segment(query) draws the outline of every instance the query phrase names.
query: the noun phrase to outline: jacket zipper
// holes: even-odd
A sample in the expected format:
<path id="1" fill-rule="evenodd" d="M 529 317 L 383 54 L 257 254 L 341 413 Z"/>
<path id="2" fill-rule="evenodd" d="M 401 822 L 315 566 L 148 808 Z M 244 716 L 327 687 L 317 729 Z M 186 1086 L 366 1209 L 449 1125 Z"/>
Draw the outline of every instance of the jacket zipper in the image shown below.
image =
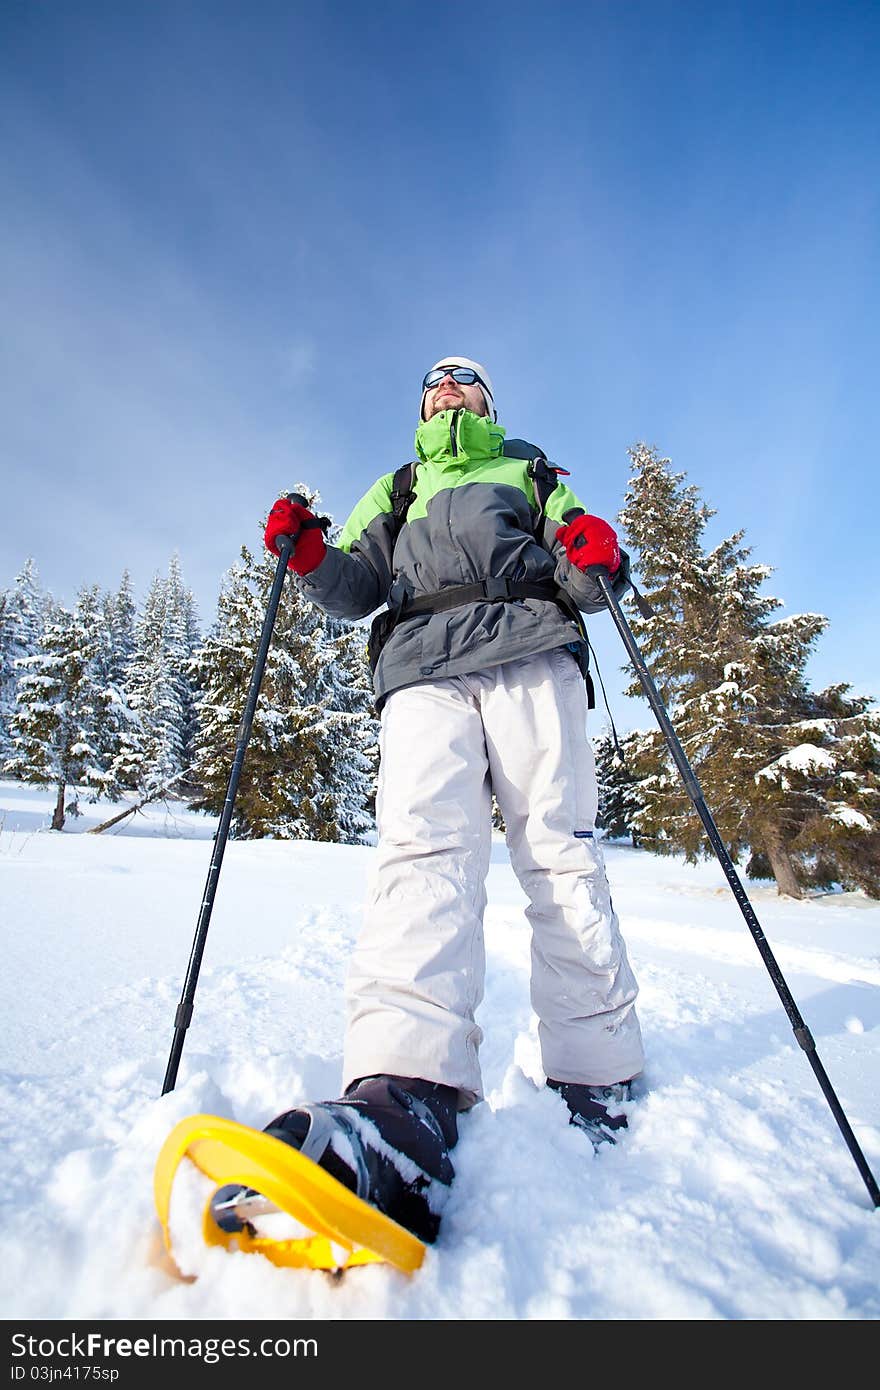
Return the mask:
<path id="1" fill-rule="evenodd" d="M 456 432 L 456 425 L 459 412 L 457 410 L 453 410 L 450 423 L 450 430 L 451 452 L 453 458 L 458 457 L 458 450 Z"/>

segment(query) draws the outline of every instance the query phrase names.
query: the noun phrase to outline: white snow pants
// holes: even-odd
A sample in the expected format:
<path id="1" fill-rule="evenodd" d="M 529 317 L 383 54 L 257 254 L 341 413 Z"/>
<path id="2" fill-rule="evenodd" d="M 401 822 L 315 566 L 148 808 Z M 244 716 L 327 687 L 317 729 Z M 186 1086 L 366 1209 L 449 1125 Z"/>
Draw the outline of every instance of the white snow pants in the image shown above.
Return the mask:
<path id="1" fill-rule="evenodd" d="M 594 759 L 586 733 L 586 691 L 576 660 L 564 647 L 463 676 L 422 682 L 392 693 L 382 710 L 377 863 L 363 927 L 348 970 L 344 1084 L 377 1073 L 415 1076 L 459 1088 L 462 1109 L 482 1096 L 478 1051 L 483 1033 L 474 1020 L 484 986 L 483 918 L 491 843 L 491 797 L 493 790 L 504 818 L 511 863 L 530 904 L 525 911 L 532 929 L 531 1002 L 538 1019 L 542 1061 L 546 1075 L 557 1080 L 602 1085 L 632 1078 L 645 1064 L 635 1005 L 637 989 L 612 903 L 600 848 L 593 837 L 597 800 Z"/>

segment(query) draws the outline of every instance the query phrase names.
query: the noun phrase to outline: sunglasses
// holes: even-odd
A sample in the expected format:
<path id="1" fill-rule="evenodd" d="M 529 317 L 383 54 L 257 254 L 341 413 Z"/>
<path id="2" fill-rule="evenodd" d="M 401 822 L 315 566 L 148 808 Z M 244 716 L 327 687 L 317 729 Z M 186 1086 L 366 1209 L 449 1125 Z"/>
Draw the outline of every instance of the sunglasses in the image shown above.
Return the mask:
<path id="1" fill-rule="evenodd" d="M 424 392 L 435 387 L 449 375 L 457 383 L 463 385 L 478 384 L 485 387 L 484 383 L 476 371 L 470 368 L 460 367 L 442 367 L 433 369 L 426 374 L 421 385 Z"/>

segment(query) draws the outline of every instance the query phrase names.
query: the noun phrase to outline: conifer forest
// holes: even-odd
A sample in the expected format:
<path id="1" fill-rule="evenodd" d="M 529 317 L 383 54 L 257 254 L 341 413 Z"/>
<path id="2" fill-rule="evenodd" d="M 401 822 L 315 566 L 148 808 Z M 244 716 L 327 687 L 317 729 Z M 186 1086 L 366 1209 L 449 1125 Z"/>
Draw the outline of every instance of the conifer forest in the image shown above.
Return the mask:
<path id="1" fill-rule="evenodd" d="M 815 691 L 806 675 L 809 659 L 829 623 L 820 613 L 780 614 L 783 601 L 764 592 L 772 567 L 754 560 L 741 529 L 708 548 L 705 530 L 714 513 L 693 484 L 653 447 L 639 443 L 630 450 L 631 474 L 617 527 L 647 609 L 625 600 L 628 621 L 730 853 L 751 878 L 775 880 L 779 893 L 794 897 L 838 889 L 880 897 L 880 716 L 873 696 L 854 692 L 845 679 Z M 274 556 L 244 547 L 220 583 L 215 617 L 204 631 L 176 553 L 139 600 L 126 572 L 113 593 L 86 583 L 67 607 L 43 589 L 35 560 L 28 558 L 0 595 L 0 776 L 52 787 L 55 830 L 62 830 L 83 799 L 120 798 L 130 813 L 166 795 L 216 815 L 223 805 L 241 717 L 276 565 Z M 279 609 L 236 800 L 231 835 L 358 843 L 372 835 L 380 731 L 366 657 L 366 628 L 328 617 L 304 598 L 291 576 Z M 646 703 L 643 727 L 618 731 L 611 723 L 593 735 L 600 790 L 599 824 L 606 836 L 656 854 L 682 854 L 692 862 L 711 853 L 663 737 Z M 621 667 L 624 694 L 642 697 L 635 671 Z"/>

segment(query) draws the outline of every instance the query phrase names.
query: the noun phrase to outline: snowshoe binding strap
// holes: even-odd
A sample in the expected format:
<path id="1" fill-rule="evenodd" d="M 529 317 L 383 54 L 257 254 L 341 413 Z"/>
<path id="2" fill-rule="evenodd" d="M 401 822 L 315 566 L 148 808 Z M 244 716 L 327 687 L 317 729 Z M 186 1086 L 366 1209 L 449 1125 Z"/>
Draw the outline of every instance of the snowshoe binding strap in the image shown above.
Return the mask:
<path id="1" fill-rule="evenodd" d="M 370 1177 L 363 1143 L 345 1107 L 331 1103 L 317 1104 L 302 1104 L 266 1128 L 266 1132 L 299 1149 L 302 1154 L 340 1179 L 361 1199 L 367 1200 L 370 1192 Z M 339 1162 L 333 1163 L 331 1156 L 333 1134 L 343 1134 L 351 1157 L 344 1160 L 333 1151 Z M 305 1135 L 301 1138 L 290 1121 L 299 1116 L 306 1116 L 309 1122 Z M 353 1185 L 349 1174 L 353 1175 Z"/>

